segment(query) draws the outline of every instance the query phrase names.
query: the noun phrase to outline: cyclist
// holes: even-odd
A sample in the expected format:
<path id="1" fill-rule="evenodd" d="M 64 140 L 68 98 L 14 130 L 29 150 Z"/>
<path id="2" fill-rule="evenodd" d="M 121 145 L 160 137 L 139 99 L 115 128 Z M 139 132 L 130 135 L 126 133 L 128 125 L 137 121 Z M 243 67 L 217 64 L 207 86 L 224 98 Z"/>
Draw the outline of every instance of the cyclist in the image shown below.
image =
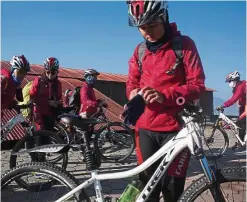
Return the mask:
<path id="1" fill-rule="evenodd" d="M 59 111 L 59 107 L 63 104 L 61 103 L 62 95 L 62 90 L 61 83 L 57 76 L 59 68 L 59 60 L 54 57 L 48 57 L 44 62 L 44 72 L 42 76 L 39 76 L 34 79 L 32 86 L 30 90 L 30 96 L 32 100 L 33 100 L 35 104 L 34 109 L 34 120 L 36 124 L 37 130 L 42 129 L 53 130 L 54 125 L 55 117 Z"/>
<path id="2" fill-rule="evenodd" d="M 229 107 L 238 102 L 239 110 L 239 118 L 237 122 L 237 125 L 241 128 L 239 132 L 239 136 L 242 141 L 244 141 L 245 134 L 246 128 L 246 118 L 245 120 L 246 115 L 243 114 L 245 114 L 246 98 L 246 81 L 244 80 L 241 81 L 240 78 L 240 74 L 238 71 L 234 71 L 234 72 L 229 73 L 226 78 L 226 83 L 228 83 L 230 88 L 234 89 L 232 90 L 233 94 L 231 98 L 225 102 L 224 102 L 222 106 L 217 107 L 218 110 Z M 241 145 L 239 144 L 234 145 L 237 147 Z"/>
<path id="3" fill-rule="evenodd" d="M 95 113 L 97 112 L 97 108 L 99 103 L 99 100 L 96 99 L 95 93 L 93 88 L 95 85 L 97 80 L 97 76 L 101 74 L 100 73 L 93 69 L 86 69 L 84 73 L 84 77 L 85 81 L 83 85 L 80 90 L 80 95 L 81 107 L 79 113 L 79 114 L 82 118 L 86 118 L 90 117 Z"/>
<path id="4" fill-rule="evenodd" d="M 137 46 L 132 57 L 129 61 L 129 69 L 128 78 L 126 86 L 127 96 L 129 100 L 136 97 L 137 94 L 141 92 L 146 104 L 143 112 L 137 119 L 135 127 L 136 133 L 136 148 L 138 165 L 147 159 L 177 134 L 181 127 L 177 113 L 183 109 L 178 102 L 178 98 L 182 97 L 184 101 L 189 102 L 199 98 L 199 94 L 205 91 L 205 84 L 204 86 L 205 77 L 199 54 L 194 42 L 190 37 L 181 35 L 175 23 L 169 23 L 167 3 L 163 1 L 132 1 L 128 1 L 129 21 L 130 26 L 137 27 L 139 31 L 144 38 L 146 47 L 142 61 L 142 71 L 140 71 L 140 62 L 138 52 L 140 45 Z M 176 202 L 184 190 L 186 174 L 190 156 L 189 152 L 186 148 L 175 160 L 168 170 L 168 174 L 161 181 L 154 190 L 148 201 L 154 202 L 159 201 L 160 192 L 162 191 L 165 201 Z M 169 71 L 176 61 L 176 57 L 172 49 L 171 40 L 176 36 L 181 36 L 183 44 L 183 63 L 180 67 L 175 69 L 170 75 Z M 140 180 L 146 184 L 155 170 L 158 164 L 149 167 L 146 171 L 139 175 Z M 168 184 L 173 177 L 172 189 L 168 189 Z M 177 166 L 180 158 L 183 165 Z"/>
<path id="5" fill-rule="evenodd" d="M 29 61 L 25 58 L 24 54 L 20 56 L 13 56 L 12 60 L 10 61 L 11 67 L 10 71 L 6 69 L 2 69 L 1 72 L 1 110 L 11 108 L 12 105 L 16 104 L 14 100 L 15 95 L 18 101 L 23 101 L 22 92 L 22 90 L 20 86 L 28 71 L 29 73 L 30 69 L 30 66 Z"/>

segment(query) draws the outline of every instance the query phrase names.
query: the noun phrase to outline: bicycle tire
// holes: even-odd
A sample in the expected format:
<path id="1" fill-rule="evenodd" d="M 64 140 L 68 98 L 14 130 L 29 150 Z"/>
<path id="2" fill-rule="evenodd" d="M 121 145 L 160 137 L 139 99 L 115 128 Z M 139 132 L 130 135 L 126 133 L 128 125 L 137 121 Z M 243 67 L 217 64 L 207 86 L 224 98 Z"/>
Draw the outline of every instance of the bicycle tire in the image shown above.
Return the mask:
<path id="1" fill-rule="evenodd" d="M 61 169 L 60 167 L 45 163 L 33 162 L 35 163 L 30 163 L 19 165 L 7 171 L 1 175 L 1 191 L 5 187 L 11 182 L 15 180 L 20 177 L 26 173 L 33 173 L 37 172 L 50 175 L 51 176 L 55 179 L 68 186 L 69 190 L 71 190 L 78 186 L 79 184 L 76 178 L 66 171 Z M 77 202 L 90 202 L 90 200 L 88 196 L 85 191 L 86 190 L 81 190 L 81 192 L 80 193 L 76 193 L 75 200 Z"/>
<path id="2" fill-rule="evenodd" d="M 99 129 L 100 130 L 96 132 L 96 137 L 94 143 L 95 148 L 98 150 L 102 159 L 103 160 L 107 162 L 123 162 L 132 155 L 133 152 L 135 148 L 135 143 L 134 134 L 132 130 L 126 125 L 124 123 L 118 122 L 112 122 L 108 124 Z M 129 149 L 129 150 L 123 157 L 119 158 L 115 157 L 115 158 L 104 155 L 104 153 L 102 153 L 98 146 L 98 140 L 99 136 L 102 132 L 108 128 L 109 127 L 122 127 L 120 128 L 124 129 L 125 133 L 121 135 L 127 134 L 131 139 L 132 143 Z"/>
<path id="3" fill-rule="evenodd" d="M 212 183 L 208 183 L 206 176 L 202 176 L 191 184 L 183 193 L 178 202 L 192 202 L 202 193 L 206 190 L 212 187 Z M 217 182 L 221 183 L 228 182 L 232 182 L 237 181 L 246 182 L 246 167 L 240 167 L 242 168 L 236 167 L 228 167 L 222 169 L 221 172 L 224 178 L 220 179 L 217 179 Z"/>
<path id="4" fill-rule="evenodd" d="M 62 144 L 63 142 L 61 139 L 52 132 L 50 131 L 46 131 L 40 130 L 34 132 L 33 136 L 28 135 L 26 136 L 22 139 L 18 141 L 14 147 L 13 146 L 12 152 L 18 152 L 22 147 L 28 139 L 28 138 L 33 137 L 46 137 L 48 136 L 53 139 L 58 143 Z M 34 189 L 22 180 L 21 179 L 17 179 L 17 184 L 22 187 L 29 191 L 35 191 L 35 187 Z M 11 152 L 9 163 L 10 169 L 16 167 L 17 163 L 17 155 L 12 155 L 12 153 Z M 68 154 L 66 153 L 64 153 L 60 155 L 63 159 L 61 168 L 64 170 L 66 170 L 68 162 Z M 42 186 L 42 189 L 47 190 L 50 186 L 48 183 L 47 186 Z M 52 162 L 48 162 L 46 163 L 50 163 Z"/>
<path id="5" fill-rule="evenodd" d="M 62 142 L 61 143 L 65 144 L 69 144 L 70 140 L 69 142 L 69 136 L 65 128 L 60 124 L 56 123 L 55 126 L 57 129 L 58 127 L 58 131 L 56 131 L 56 135 L 60 138 Z M 52 159 L 46 162 L 52 163 L 56 163 L 60 161 L 60 159 L 61 161 L 63 157 L 64 156 L 60 155 L 56 158 Z M 59 131 L 63 131 L 61 133 L 57 132 Z"/>
<path id="6" fill-rule="evenodd" d="M 224 129 L 220 126 L 215 126 L 214 125 L 213 130 L 210 136 L 208 137 L 212 138 L 217 130 L 219 130 L 219 132 L 223 135 L 224 139 L 224 145 L 221 149 L 217 154 L 213 153 L 213 155 L 207 155 L 207 153 L 205 153 L 205 156 L 210 160 L 214 160 L 222 157 L 228 148 L 229 146 L 229 138 L 227 134 Z M 210 139 L 208 138 L 204 140 L 207 141 Z M 211 147 L 209 146 L 208 146 L 209 148 Z M 210 151 L 209 152 L 210 154 Z"/>
<path id="7" fill-rule="evenodd" d="M 62 133 L 60 133 L 56 132 L 57 135 L 63 140 L 64 144 L 69 144 L 70 142 L 70 138 L 68 133 L 64 125 L 58 122 L 56 122 L 54 128 L 56 129 L 57 127 L 58 131 L 62 131 Z"/>

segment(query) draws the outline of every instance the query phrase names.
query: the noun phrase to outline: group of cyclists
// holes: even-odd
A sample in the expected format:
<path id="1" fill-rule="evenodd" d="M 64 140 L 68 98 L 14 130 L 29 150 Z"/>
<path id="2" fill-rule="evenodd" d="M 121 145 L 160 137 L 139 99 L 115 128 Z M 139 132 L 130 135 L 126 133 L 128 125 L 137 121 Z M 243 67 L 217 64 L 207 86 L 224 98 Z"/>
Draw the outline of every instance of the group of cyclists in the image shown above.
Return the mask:
<path id="1" fill-rule="evenodd" d="M 34 78 L 31 88 L 29 92 L 30 96 L 30 100 L 34 103 L 33 110 L 33 120 L 36 126 L 36 130 L 52 130 L 54 126 L 56 116 L 59 112 L 61 106 L 63 106 L 62 99 L 62 86 L 60 81 L 58 77 L 59 67 L 59 60 L 54 57 L 48 57 L 44 62 L 44 71 L 42 75 Z M 11 66 L 10 70 L 6 69 L 1 69 L 1 110 L 8 109 L 12 109 L 18 102 L 22 102 L 23 100 L 21 85 L 25 77 L 30 70 L 30 66 L 29 62 L 24 55 L 19 56 L 14 56 L 10 62 Z M 91 117 L 90 116 L 97 111 L 97 105 L 99 101 L 96 98 L 93 88 L 97 80 L 97 76 L 100 74 L 96 70 L 92 69 L 87 69 L 84 73 L 85 82 L 82 84 L 83 88 L 80 88 L 80 96 L 81 100 L 80 107 L 78 114 L 83 118 Z"/>
<path id="2" fill-rule="evenodd" d="M 125 118 L 135 123 L 136 149 L 138 164 L 140 164 L 151 156 L 160 148 L 178 133 L 182 125 L 181 120 L 177 114 L 183 109 L 183 105 L 179 104 L 178 99 L 182 99 L 186 102 L 191 102 L 199 98 L 199 95 L 205 91 L 205 76 L 200 57 L 194 42 L 190 37 L 182 35 L 178 29 L 176 23 L 169 23 L 168 8 L 167 2 L 162 1 L 133 1 L 128 1 L 129 26 L 137 27 L 145 42 L 138 45 L 129 61 L 129 66 L 128 79 L 126 85 L 126 93 L 130 104 L 125 106 Z M 30 93 L 31 98 L 36 104 L 34 107 L 34 116 L 35 122 L 39 129 L 52 129 L 54 122 L 53 114 L 56 113 L 57 108 L 62 105 L 62 90 L 61 83 L 58 78 L 59 62 L 57 58 L 52 57 L 45 59 L 44 66 L 44 73 L 34 79 Z M 177 158 L 159 184 L 152 193 L 148 202 L 158 202 L 161 191 L 166 201 L 176 202 L 183 192 L 190 155 L 188 150 L 184 150 Z M 10 107 L 16 94 L 16 99 L 22 101 L 20 84 L 30 69 L 29 61 L 23 56 L 14 56 L 10 63 L 12 67 L 10 71 L 3 69 L 1 73 L 1 93 L 2 99 L 1 104 L 2 110 Z M 233 90 L 233 96 L 219 107 L 217 109 L 227 108 L 238 101 L 239 107 L 240 118 L 238 122 L 242 128 L 240 138 L 244 137 L 246 125 L 245 117 L 246 109 L 246 81 L 240 80 L 240 75 L 238 71 L 234 71 L 228 75 L 226 81 Z M 98 102 L 95 96 L 93 88 L 97 80 L 99 74 L 96 70 L 90 69 L 85 71 L 84 76 L 85 80 L 80 91 L 80 97 L 81 103 L 79 114 L 82 118 L 90 117 L 97 109 Z M 146 184 L 159 164 L 155 164 L 140 174 L 139 177 L 142 182 Z M 181 43 L 181 54 L 176 50 L 173 49 L 174 38 L 179 39 Z M 66 97 L 65 104 L 69 106 L 69 101 L 74 91 L 69 89 L 65 93 Z M 182 156 L 186 158 L 181 168 L 179 164 L 181 172 L 176 172 L 179 160 Z M 141 61 L 139 59 L 141 47 L 144 52 Z M 172 179 L 172 187 L 167 188 Z M 130 107 L 133 102 L 135 107 Z M 142 99 L 137 98 L 140 94 Z"/>

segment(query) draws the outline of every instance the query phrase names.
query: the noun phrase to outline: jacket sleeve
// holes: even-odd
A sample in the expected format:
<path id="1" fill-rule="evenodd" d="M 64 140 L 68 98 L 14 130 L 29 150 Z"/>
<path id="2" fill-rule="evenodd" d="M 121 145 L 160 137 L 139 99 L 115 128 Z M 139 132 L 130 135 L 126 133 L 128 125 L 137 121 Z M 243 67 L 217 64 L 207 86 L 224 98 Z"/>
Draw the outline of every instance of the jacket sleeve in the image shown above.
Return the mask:
<path id="1" fill-rule="evenodd" d="M 62 85 L 60 81 L 58 79 L 58 93 L 57 91 L 58 95 L 57 93 L 58 99 L 58 101 L 62 101 Z"/>
<path id="2" fill-rule="evenodd" d="M 85 86 L 81 88 L 80 93 L 80 97 L 81 103 L 83 106 L 83 108 L 96 108 L 97 106 L 97 100 L 92 98 L 90 95 L 91 94 L 90 90 L 92 89 L 90 89 L 86 86 Z"/>
<path id="3" fill-rule="evenodd" d="M 137 53 L 138 48 L 136 48 L 134 53 L 130 59 L 129 62 L 128 78 L 126 84 L 126 93 L 128 100 L 130 95 L 130 94 L 132 90 L 136 89 L 140 89 L 140 81 L 141 75 L 138 69 L 139 68 L 138 64 Z"/>
<path id="4" fill-rule="evenodd" d="M 225 108 L 229 107 L 235 103 L 240 99 L 244 92 L 243 93 L 244 89 L 244 85 L 240 85 L 236 90 L 236 91 L 230 99 L 225 102 L 224 101 L 223 107 Z"/>
<path id="5" fill-rule="evenodd" d="M 1 80 L 1 96 L 3 100 L 3 96 L 5 91 L 7 87 L 8 81 L 7 77 L 6 77 L 3 75 L 2 74 L 0 78 Z"/>
<path id="6" fill-rule="evenodd" d="M 205 75 L 204 73 L 202 64 L 195 44 L 193 40 L 186 36 L 184 36 L 183 43 L 184 50 L 183 53 L 184 57 L 183 61 L 185 72 L 185 83 L 184 85 L 176 86 L 171 87 L 163 90 L 162 92 L 164 95 L 165 99 L 163 104 L 166 106 L 177 106 L 176 102 L 177 98 L 181 97 L 185 98 L 186 102 L 189 102 L 198 99 L 200 94 L 201 93 L 205 92 Z"/>
<path id="7" fill-rule="evenodd" d="M 40 103 L 38 98 L 39 82 L 39 77 L 35 77 L 35 79 L 33 81 L 30 91 L 30 98 L 38 105 L 42 104 L 41 105 L 43 104 L 41 103 Z"/>

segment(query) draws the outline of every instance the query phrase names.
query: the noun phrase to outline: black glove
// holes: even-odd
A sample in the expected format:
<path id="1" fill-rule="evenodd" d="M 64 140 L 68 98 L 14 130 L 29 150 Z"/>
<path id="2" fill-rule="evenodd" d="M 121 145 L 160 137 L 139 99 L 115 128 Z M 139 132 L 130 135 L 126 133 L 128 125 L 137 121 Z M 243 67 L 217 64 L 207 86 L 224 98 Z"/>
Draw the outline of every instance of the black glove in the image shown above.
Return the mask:
<path id="1" fill-rule="evenodd" d="M 138 94 L 134 97 L 126 104 L 126 108 L 122 115 L 123 119 L 124 119 L 124 123 L 128 125 L 133 125 L 134 127 L 137 121 L 144 111 L 146 105 L 144 100 L 142 96 Z"/>
<path id="2" fill-rule="evenodd" d="M 225 108 L 223 106 L 219 106 L 217 107 L 216 108 L 217 111 L 221 111 Z"/>

